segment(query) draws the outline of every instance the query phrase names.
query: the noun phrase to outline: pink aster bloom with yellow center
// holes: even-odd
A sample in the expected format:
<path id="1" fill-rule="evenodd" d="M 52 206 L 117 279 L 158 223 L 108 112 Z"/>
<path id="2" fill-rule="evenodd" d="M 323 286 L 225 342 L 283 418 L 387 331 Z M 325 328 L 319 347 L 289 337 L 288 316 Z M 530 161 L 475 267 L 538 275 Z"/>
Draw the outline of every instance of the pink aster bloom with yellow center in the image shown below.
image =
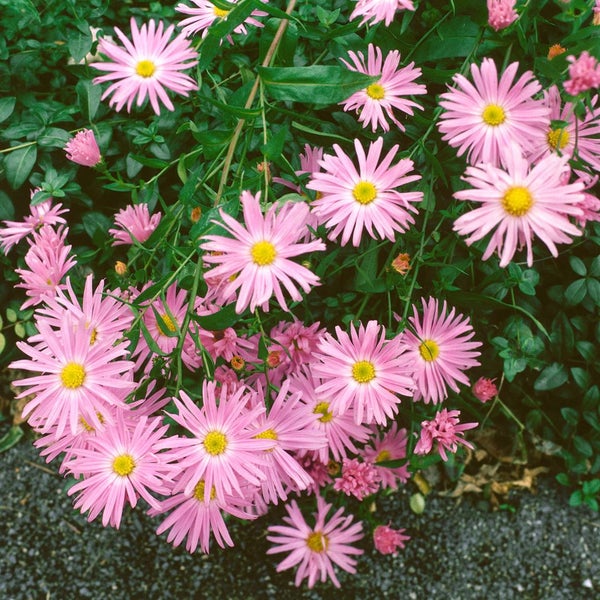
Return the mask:
<path id="1" fill-rule="evenodd" d="M 260 205 L 260 192 L 254 195 L 245 190 L 240 197 L 243 209 L 244 226 L 221 210 L 220 213 L 223 223 L 216 222 L 227 230 L 233 237 L 218 235 L 207 235 L 202 238 L 201 248 L 206 252 L 203 257 L 206 262 L 218 265 L 206 273 L 206 278 L 227 279 L 223 292 L 226 297 L 237 293 L 236 312 L 241 314 L 248 306 L 252 312 L 258 307 L 268 312 L 270 298 L 274 295 L 283 310 L 289 310 L 283 292 L 284 288 L 295 302 L 302 299 L 298 286 L 307 294 L 314 285 L 319 285 L 319 278 L 308 269 L 289 259 L 309 252 L 326 250 L 320 239 L 300 244 L 298 240 L 306 234 L 309 211 L 307 204 L 299 202 L 286 203 L 283 207 L 273 204 L 263 215 Z"/>
<path id="2" fill-rule="evenodd" d="M 398 429 L 398 425 L 395 421 L 387 432 L 382 433 L 375 429 L 377 433 L 371 440 L 371 445 L 365 446 L 362 453 L 365 460 L 373 464 L 378 474 L 382 488 L 388 487 L 392 489 L 397 489 L 399 480 L 402 483 L 406 483 L 410 477 L 408 469 L 408 460 L 404 465 L 397 467 L 390 467 L 381 465 L 381 463 L 406 459 L 407 433 L 405 428 Z"/>
<path id="3" fill-rule="evenodd" d="M 112 246 L 133 244 L 135 242 L 142 244 L 147 240 L 154 231 L 160 222 L 162 214 L 159 212 L 150 215 L 148 205 L 144 203 L 140 204 L 132 205 L 120 210 L 115 216 L 115 228 L 109 229 L 108 233 L 114 237 Z"/>
<path id="4" fill-rule="evenodd" d="M 568 157 L 552 154 L 545 157 L 532 167 L 516 147 L 506 157 L 506 170 L 489 163 L 467 168 L 464 180 L 472 187 L 455 193 L 454 198 L 475 202 L 480 206 L 460 216 L 454 223 L 454 230 L 467 238 L 466 243 L 470 245 L 495 230 L 482 257 L 484 261 L 497 251 L 500 256 L 500 267 L 506 267 L 518 249 L 526 245 L 528 267 L 533 265 L 533 241 L 536 236 L 545 244 L 555 258 L 559 254 L 555 243 L 570 243 L 573 236 L 581 236 L 581 231 L 569 221 L 569 216 L 578 217 L 583 213 L 579 205 L 584 201 L 584 183 L 580 181 L 569 184 L 564 182 L 569 173 Z"/>
<path id="5" fill-rule="evenodd" d="M 414 454 L 428 454 L 435 449 L 443 460 L 447 462 L 448 458 L 446 451 L 455 453 L 460 445 L 473 449 L 473 445 L 464 438 L 464 431 L 477 427 L 478 423 L 473 422 L 460 424 L 459 420 L 460 410 L 449 410 L 445 408 L 436 414 L 433 420 L 422 422 L 420 437 L 414 449 Z"/>
<path id="6" fill-rule="evenodd" d="M 385 27 L 389 26 L 394 19 L 397 11 L 407 10 L 414 11 L 415 7 L 411 0 L 359 0 L 349 18 L 351 20 L 362 17 L 360 24 L 361 26 L 367 23 L 374 25 L 385 20 Z"/>
<path id="7" fill-rule="evenodd" d="M 499 166 L 510 152 L 513 143 L 518 143 L 525 153 L 546 137 L 549 109 L 543 102 L 533 98 L 542 88 L 530 70 L 526 72 L 514 83 L 519 64 L 515 62 L 506 67 L 499 80 L 496 64 L 491 58 L 484 58 L 480 67 L 475 64 L 470 65 L 474 84 L 461 74 L 454 75 L 453 79 L 457 87 L 441 95 L 440 105 L 444 110 L 437 125 L 444 138 L 452 147 L 458 148 L 458 156 L 467 153 L 467 159 L 470 164 L 486 162 Z"/>
<path id="8" fill-rule="evenodd" d="M 355 422 L 369 424 L 375 422 L 383 425 L 397 413 L 400 396 L 411 396 L 414 384 L 412 378 L 413 360 L 408 351 L 408 347 L 397 338 L 390 340 L 385 339 L 385 328 L 374 321 L 369 321 L 366 327 L 360 323 L 358 330 L 351 323 L 349 335 L 337 325 L 335 338 L 329 333 L 325 333 L 315 355 L 316 362 L 311 367 L 313 373 L 324 381 L 315 392 L 329 398 L 331 411 L 335 414 L 343 414 L 349 406 L 354 408 Z"/>
<path id="9" fill-rule="evenodd" d="M 317 512 L 313 515 L 315 520 L 314 527 L 308 524 L 295 501 L 285 506 L 288 514 L 283 519 L 285 525 L 277 525 L 269 526 L 267 539 L 275 545 L 266 551 L 268 555 L 286 552 L 290 553 L 277 567 L 278 572 L 298 566 L 294 583 L 298 588 L 304 579 L 308 577 L 308 587 L 312 588 L 318 579 L 323 583 L 329 578 L 338 589 L 340 584 L 335 573 L 334 565 L 350 573 L 356 573 L 356 559 L 352 557 L 362 554 L 363 550 L 352 545 L 364 536 L 361 522 L 353 523 L 353 515 L 344 516 L 344 508 L 339 508 L 328 520 L 327 516 L 332 506 L 326 503 L 322 496 L 317 496 Z"/>
<path id="10" fill-rule="evenodd" d="M 364 89 L 354 93 L 348 99 L 341 103 L 345 111 L 356 110 L 359 114 L 359 121 L 365 127 L 371 126 L 373 133 L 380 125 L 386 133 L 390 128 L 388 119 L 404 132 L 405 128 L 394 115 L 393 108 L 413 116 L 413 108 L 424 109 L 421 105 L 407 98 L 407 96 L 427 93 L 425 85 L 413 83 L 421 74 L 421 70 L 414 67 L 414 62 L 399 69 L 400 52 L 396 50 L 389 52 L 383 61 L 381 49 L 369 43 L 367 60 L 362 52 L 347 52 L 351 62 L 340 59 L 349 70 L 375 76 L 379 76 L 379 80 L 371 84 Z"/>
<path id="11" fill-rule="evenodd" d="M 78 473 L 83 473 L 83 479 L 68 489 L 68 495 L 77 494 L 74 506 L 83 513 L 88 512 L 88 521 L 92 521 L 102 512 L 102 525 L 119 528 L 125 503 L 135 507 L 139 498 L 143 498 L 151 507 L 159 508 L 159 503 L 153 494 L 167 494 L 170 489 L 168 482 L 174 473 L 174 466 L 167 462 L 165 453 L 159 453 L 156 444 L 166 433 L 168 426 L 162 424 L 161 417 L 151 420 L 143 416 L 132 426 L 128 427 L 124 421 L 118 420 L 115 425 L 107 427 L 93 437 L 88 438 L 86 447 L 77 448 L 67 466 L 68 470 Z"/>
<path id="12" fill-rule="evenodd" d="M 127 38 L 120 29 L 115 27 L 115 31 L 125 48 L 123 48 L 106 38 L 101 38 L 98 47 L 99 52 L 107 57 L 110 61 L 93 63 L 89 66 L 108 73 L 93 79 L 94 84 L 113 82 L 103 93 L 102 100 L 112 95 L 109 104 L 119 111 L 126 105 L 129 113 L 135 99 L 139 108 L 147 97 L 155 113 L 160 114 L 160 102 L 169 110 L 174 110 L 173 104 L 166 92 L 167 89 L 187 97 L 190 91 L 199 89 L 197 84 L 191 77 L 181 72 L 197 65 L 197 54 L 183 33 L 171 40 L 175 25 L 171 25 L 165 30 L 162 21 L 157 25 L 153 19 L 139 28 L 136 22 L 132 17 L 131 22 L 132 42 Z"/>
<path id="13" fill-rule="evenodd" d="M 384 138 L 379 138 L 370 144 L 367 154 L 357 138 L 354 143 L 359 168 L 337 143 L 333 145 L 334 155 L 326 154 L 321 162 L 322 170 L 314 174 L 306 187 L 316 191 L 321 195 L 313 203 L 313 211 L 324 226 L 331 230 L 328 236 L 329 240 L 335 240 L 341 235 L 341 244 L 345 245 L 351 238 L 353 246 L 358 246 L 365 230 L 371 238 L 381 237 L 394 241 L 398 232 L 403 233 L 414 220 L 412 214 L 418 211 L 412 204 L 422 200 L 423 192 L 400 192 L 397 188 L 421 179 L 421 175 L 407 175 L 413 168 L 413 161 L 405 158 L 392 165 L 399 148 L 395 144 L 380 162 Z"/>
<path id="14" fill-rule="evenodd" d="M 70 139 L 67 143 L 64 149 L 69 160 L 83 166 L 93 167 L 100 163 L 102 159 L 98 145 L 93 131 L 88 129 L 83 129 L 76 134 L 74 138 Z"/>
<path id="15" fill-rule="evenodd" d="M 400 336 L 402 340 L 411 350 L 416 362 L 414 376 L 416 387 L 414 399 L 418 400 L 422 398 L 424 402 L 438 404 L 448 396 L 448 387 L 458 393 L 459 389 L 457 383 L 469 385 L 469 380 L 464 371 L 480 364 L 476 359 L 480 354 L 477 348 L 481 346 L 481 342 L 471 340 L 475 334 L 468 317 L 456 312 L 453 307 L 448 314 L 445 300 L 440 311 L 437 299 L 431 298 L 427 301 L 422 297 L 423 316 L 418 315 L 417 307 L 413 304 L 413 316 L 408 318 L 412 328 L 404 331 Z"/>

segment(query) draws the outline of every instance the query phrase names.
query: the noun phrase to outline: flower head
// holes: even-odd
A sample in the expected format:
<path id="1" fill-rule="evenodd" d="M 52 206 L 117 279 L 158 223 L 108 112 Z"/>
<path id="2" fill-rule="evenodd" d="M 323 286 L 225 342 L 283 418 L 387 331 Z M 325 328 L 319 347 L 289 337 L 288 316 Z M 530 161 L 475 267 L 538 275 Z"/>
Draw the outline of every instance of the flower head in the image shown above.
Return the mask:
<path id="1" fill-rule="evenodd" d="M 321 197 L 313 202 L 313 210 L 319 219 L 330 231 L 328 238 L 335 241 L 342 233 L 341 244 L 345 245 L 351 238 L 353 246 L 359 246 L 364 230 L 371 236 L 395 240 L 397 232 L 403 232 L 415 221 L 410 213 L 418 212 L 412 203 L 421 202 L 423 192 L 399 192 L 397 188 L 420 179 L 421 175 L 407 175 L 413 167 L 412 159 L 402 159 L 392 167 L 392 162 L 397 154 L 398 146 L 394 146 L 380 162 L 383 141 L 381 137 L 370 144 L 367 154 L 358 138 L 354 142 L 358 163 L 358 169 L 350 157 L 335 143 L 333 147 L 335 155 L 326 154 L 321 162 L 323 170 L 314 174 L 307 187 L 320 193 Z"/>
<path id="2" fill-rule="evenodd" d="M 388 487 L 395 490 L 398 486 L 398 481 L 404 483 L 409 480 L 408 462 L 398 467 L 388 467 L 380 464 L 389 461 L 394 461 L 406 458 L 407 432 L 404 428 L 398 429 L 398 425 L 395 421 L 388 431 L 383 434 L 376 435 L 371 441 L 372 446 L 365 446 L 362 454 L 365 460 L 371 462 L 377 471 L 382 488 Z"/>
<path id="3" fill-rule="evenodd" d="M 515 9 L 516 0 L 487 0 L 488 16 L 488 24 L 496 31 L 504 29 L 514 22 L 518 18 L 518 14 Z"/>
<path id="4" fill-rule="evenodd" d="M 414 67 L 414 62 L 399 69 L 400 52 L 396 50 L 389 52 L 383 61 L 381 49 L 369 43 L 367 60 L 362 52 L 357 53 L 350 51 L 348 55 L 352 63 L 341 59 L 349 70 L 380 77 L 378 81 L 355 93 L 342 103 L 345 111 L 356 110 L 359 114 L 359 121 L 365 127 L 371 126 L 374 133 L 379 125 L 385 132 L 390 129 L 387 118 L 401 130 L 405 130 L 404 126 L 397 120 L 393 113 L 393 108 L 413 116 L 413 107 L 422 110 L 422 106 L 406 97 L 411 95 L 426 94 L 425 85 L 413 83 L 421 74 L 421 70 Z"/>
<path id="5" fill-rule="evenodd" d="M 411 536 L 404 535 L 405 529 L 396 530 L 387 525 L 379 525 L 374 530 L 373 535 L 373 539 L 375 547 L 381 554 L 388 555 L 390 554 L 394 556 L 398 554 L 398 548 L 404 549 L 405 545 L 405 542 L 409 540 Z"/>
<path id="6" fill-rule="evenodd" d="M 115 228 L 111 228 L 108 232 L 114 237 L 113 246 L 132 244 L 136 241 L 141 244 L 145 242 L 154 231 L 160 222 L 162 216 L 160 212 L 155 213 L 150 217 L 148 204 L 142 203 L 143 204 L 132 205 L 120 210 L 115 216 Z"/>
<path id="7" fill-rule="evenodd" d="M 495 382 L 495 379 L 481 377 L 472 385 L 472 391 L 475 397 L 479 400 L 484 403 L 495 397 L 498 393 L 498 389 L 494 382 Z"/>
<path id="8" fill-rule="evenodd" d="M 505 268 L 512 259 L 518 247 L 527 246 L 527 266 L 533 265 L 533 240 L 536 235 L 548 248 L 553 256 L 559 255 L 555 243 L 568 243 L 572 241 L 570 236 L 579 236 L 582 232 L 568 220 L 568 216 L 578 217 L 583 213 L 578 205 L 582 202 L 584 185 L 581 181 L 569 184 L 563 182 L 569 172 L 568 157 L 552 154 L 544 157 L 534 167 L 513 147 L 513 152 L 507 155 L 506 170 L 490 164 L 482 164 L 476 167 L 468 167 L 464 179 L 472 188 L 455 192 L 455 198 L 479 203 L 479 207 L 460 216 L 454 223 L 454 230 L 466 237 L 467 246 L 479 240 L 495 229 L 482 258 L 486 261 L 496 249 L 500 257 L 500 266 Z"/>
<path id="9" fill-rule="evenodd" d="M 461 74 L 454 75 L 453 79 L 457 87 L 441 95 L 440 106 L 444 109 L 438 125 L 444 139 L 453 147 L 457 147 L 459 157 L 466 152 L 469 163 L 488 162 L 497 165 L 504 161 L 512 148 L 511 141 L 527 149 L 535 140 L 544 138 L 549 108 L 541 102 L 533 99 L 534 95 L 542 89 L 531 71 L 527 71 L 514 83 L 515 76 L 519 65 L 516 61 L 508 66 L 499 79 L 495 62 L 489 58 L 485 58 L 480 67 L 472 63 L 471 69 L 474 85 Z"/>
<path id="10" fill-rule="evenodd" d="M 288 556 L 276 567 L 279 572 L 299 565 L 294 584 L 299 587 L 304 578 L 308 578 L 308 585 L 311 589 L 319 578 L 323 583 L 329 578 L 338 589 L 340 585 L 333 567 L 335 565 L 348 572 L 355 573 L 356 560 L 352 556 L 363 554 L 363 550 L 351 545 L 363 537 L 361 522 L 353 523 L 352 515 L 344 516 L 344 509 L 340 508 L 327 520 L 327 516 L 332 506 L 317 495 L 317 509 L 314 526 L 309 526 L 295 501 L 285 506 L 289 516 L 283 517 L 285 525 L 269 526 L 267 539 L 275 545 L 267 551 L 267 554 L 289 552 Z"/>
<path id="11" fill-rule="evenodd" d="M 92 130 L 84 129 L 77 133 L 75 137 L 68 141 L 64 149 L 66 153 L 67 159 L 83 166 L 93 167 L 97 165 L 102 159 L 96 139 Z"/>
<path id="12" fill-rule="evenodd" d="M 138 107 L 148 98 L 155 113 L 160 115 L 160 103 L 164 104 L 168 110 L 174 110 L 174 106 L 166 92 L 166 88 L 180 95 L 188 96 L 190 90 L 198 89 L 197 83 L 190 77 L 181 72 L 194 66 L 197 62 L 197 54 L 183 34 L 170 41 L 175 26 L 171 25 L 165 30 L 162 21 L 157 25 L 153 19 L 139 28 L 134 18 L 131 19 L 132 43 L 120 29 L 115 27 L 115 31 L 124 46 L 124 49 L 106 38 L 99 39 L 99 52 L 108 57 L 110 61 L 93 63 L 89 66 L 108 73 L 94 78 L 93 83 L 114 82 L 103 92 L 102 99 L 112 95 L 109 104 L 119 111 L 126 105 L 129 113 L 135 99 Z"/>
<path id="13" fill-rule="evenodd" d="M 344 493 L 348 496 L 352 495 L 361 502 L 367 496 L 376 493 L 380 487 L 380 480 L 379 473 L 373 464 L 367 461 L 360 461 L 356 458 L 352 459 L 345 458 L 343 462 L 341 476 L 335 479 L 334 485 L 334 489 Z"/>
<path id="14" fill-rule="evenodd" d="M 600 86 L 600 66 L 596 58 L 588 53 L 587 51 L 583 51 L 577 58 L 572 55 L 568 56 L 566 60 L 570 63 L 569 70 L 569 79 L 563 83 L 564 89 L 573 96 L 588 90 L 596 88 Z"/>
<path id="15" fill-rule="evenodd" d="M 350 21 L 362 16 L 361 25 L 369 22 L 372 26 L 384 20 L 386 27 L 390 25 L 394 19 L 396 12 L 404 10 L 415 11 L 415 6 L 411 0 L 359 0 L 350 16 Z"/>

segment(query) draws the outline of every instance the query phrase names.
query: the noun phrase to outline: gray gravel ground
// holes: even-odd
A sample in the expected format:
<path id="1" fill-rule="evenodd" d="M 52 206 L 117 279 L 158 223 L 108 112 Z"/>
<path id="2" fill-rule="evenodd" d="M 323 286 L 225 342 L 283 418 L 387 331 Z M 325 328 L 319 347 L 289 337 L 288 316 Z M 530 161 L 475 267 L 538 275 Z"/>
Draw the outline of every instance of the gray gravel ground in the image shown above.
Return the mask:
<path id="1" fill-rule="evenodd" d="M 319 584 L 312 590 L 294 588 L 292 572 L 277 574 L 272 560 L 264 554 L 268 544 L 264 536 L 265 520 L 237 527 L 232 533 L 237 547 L 205 556 L 175 549 L 153 533 L 157 523 L 138 511 L 128 511 L 119 531 L 106 529 L 96 522 L 88 524 L 82 515 L 74 511 L 64 489 L 64 480 L 37 467 L 46 465 L 29 443 L 23 443 L 0 455 L 0 600 L 162 599 L 283 599 L 356 598 L 367 600 L 383 598 L 465 600 L 475 599 L 496 600 L 510 599 L 571 600 L 600 598 L 600 516 L 584 507 L 569 508 L 565 494 L 550 479 L 541 481 L 537 495 L 522 492 L 509 497 L 515 511 L 490 512 L 467 500 L 458 505 L 452 500 L 430 496 L 424 516 L 413 515 L 408 507 L 408 490 L 403 490 L 379 503 L 378 514 L 383 522 L 390 520 L 395 527 L 406 527 L 412 539 L 397 557 L 384 557 L 369 549 L 359 562 L 359 572 L 355 577 L 341 573 L 342 593 L 329 585 Z"/>

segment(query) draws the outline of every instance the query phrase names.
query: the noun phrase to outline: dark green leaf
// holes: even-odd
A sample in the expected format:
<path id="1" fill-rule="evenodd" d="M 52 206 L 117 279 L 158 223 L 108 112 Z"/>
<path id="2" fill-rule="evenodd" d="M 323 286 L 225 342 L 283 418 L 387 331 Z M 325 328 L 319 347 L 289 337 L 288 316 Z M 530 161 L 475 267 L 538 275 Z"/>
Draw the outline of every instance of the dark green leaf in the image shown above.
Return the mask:
<path id="1" fill-rule="evenodd" d="M 538 391 L 544 391 L 554 389 L 564 384 L 568 379 L 568 374 L 566 368 L 562 365 L 558 363 L 553 363 L 544 369 L 537 378 L 534 384 L 534 389 Z"/>
<path id="2" fill-rule="evenodd" d="M 569 262 L 573 271 L 578 275 L 582 277 L 586 277 L 587 270 L 585 265 L 581 259 L 575 256 L 569 256 Z"/>
<path id="3" fill-rule="evenodd" d="M 83 33 L 77 31 L 70 34 L 67 41 L 70 54 L 75 62 L 78 63 L 85 58 L 86 55 L 90 52 L 93 42 L 91 32 Z"/>
<path id="4" fill-rule="evenodd" d="M 597 306 L 600 306 L 600 280 L 593 278 L 586 279 L 587 291 L 589 295 Z"/>
<path id="5" fill-rule="evenodd" d="M 0 440 L 0 452 L 6 451 L 17 444 L 23 435 L 23 431 L 21 427 L 17 425 L 13 425 L 8 431 Z"/>
<path id="6" fill-rule="evenodd" d="M 578 387 L 582 389 L 587 389 L 590 381 L 590 376 L 588 372 L 584 369 L 577 367 L 573 367 L 570 369 L 574 380 Z"/>
<path id="7" fill-rule="evenodd" d="M 579 418 L 579 413 L 575 409 L 568 407 L 561 408 L 561 413 L 566 422 L 574 426 L 578 424 Z"/>
<path id="8" fill-rule="evenodd" d="M 591 444 L 581 436 L 575 435 L 573 439 L 574 446 L 578 453 L 586 457 L 589 457 L 593 455 L 593 450 Z"/>
<path id="9" fill-rule="evenodd" d="M 101 85 L 93 84 L 91 80 L 79 80 L 75 88 L 77 93 L 79 106 L 81 112 L 85 120 L 92 122 L 95 116 L 100 103 L 102 91 Z"/>
<path id="10" fill-rule="evenodd" d="M 16 97 L 9 96 L 11 97 L 5 97 L 0 99 L 0 122 L 2 122 L 12 115 L 15 105 L 16 101 Z"/>
<path id="11" fill-rule="evenodd" d="M 9 196 L 4 192 L 0 190 L 0 220 L 9 220 L 14 219 L 15 215 L 14 206 Z"/>
<path id="12" fill-rule="evenodd" d="M 235 303 L 227 305 L 219 311 L 213 314 L 198 316 L 193 316 L 194 320 L 204 329 L 210 331 L 220 331 L 232 326 L 239 320 L 240 316 L 235 311 Z"/>
<path id="13" fill-rule="evenodd" d="M 578 279 L 570 284 L 566 289 L 564 293 L 566 302 L 571 305 L 575 305 L 580 303 L 584 298 L 586 294 L 586 279 Z"/>
<path id="14" fill-rule="evenodd" d="M 71 139 L 71 135 L 66 130 L 53 127 L 49 127 L 44 130 L 43 134 L 39 136 L 37 141 L 40 146 L 52 148 L 64 148 L 67 142 Z"/>
<path id="15" fill-rule="evenodd" d="M 6 156 L 5 161 L 6 177 L 10 186 L 14 189 L 19 188 L 26 180 L 34 166 L 37 156 L 37 146 L 34 144 L 11 152 Z"/>

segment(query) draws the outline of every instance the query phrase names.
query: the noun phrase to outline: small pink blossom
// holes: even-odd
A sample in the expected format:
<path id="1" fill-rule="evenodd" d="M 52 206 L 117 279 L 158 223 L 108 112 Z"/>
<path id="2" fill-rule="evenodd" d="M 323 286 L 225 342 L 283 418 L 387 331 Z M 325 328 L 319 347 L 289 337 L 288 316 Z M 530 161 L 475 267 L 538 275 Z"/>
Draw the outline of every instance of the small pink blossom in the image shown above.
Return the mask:
<path id="1" fill-rule="evenodd" d="M 64 149 L 69 160 L 83 166 L 93 167 L 99 164 L 102 159 L 96 139 L 92 130 L 85 129 L 78 132 L 75 137 L 68 141 Z"/>
<path id="2" fill-rule="evenodd" d="M 415 7 L 411 0 L 359 0 L 349 18 L 351 20 L 362 17 L 360 24 L 361 26 L 367 23 L 374 25 L 384 20 L 386 28 L 391 24 L 395 17 L 396 12 L 405 10 L 414 11 Z"/>
<path id="3" fill-rule="evenodd" d="M 115 228 L 108 229 L 114 240 L 112 246 L 132 244 L 136 241 L 143 244 L 150 236 L 159 224 L 162 214 L 158 212 L 150 216 L 147 204 L 129 205 L 115 214 Z"/>
<path id="4" fill-rule="evenodd" d="M 516 0 L 487 0 L 488 16 L 488 24 L 496 31 L 504 29 L 514 22 L 519 17 L 515 9 Z"/>
<path id="5" fill-rule="evenodd" d="M 596 58 L 588 53 L 587 51 L 583 51 L 578 58 L 572 55 L 567 57 L 567 61 L 571 63 L 569 67 L 569 79 L 563 83 L 564 89 L 574 97 L 580 93 L 600 86 L 600 67 Z"/>
<path id="6" fill-rule="evenodd" d="M 333 486 L 335 490 L 343 492 L 349 496 L 351 495 L 361 501 L 367 496 L 376 493 L 380 487 L 380 477 L 377 469 L 371 462 L 361 462 L 357 459 L 349 459 L 345 458 L 343 462 L 341 477 L 336 479 Z"/>
<path id="7" fill-rule="evenodd" d="M 409 540 L 411 536 L 404 535 L 405 529 L 401 529 L 397 530 L 387 525 L 378 525 L 373 532 L 373 539 L 375 547 L 381 554 L 397 556 L 398 552 L 397 549 L 399 548 L 403 549 L 405 546 L 405 542 Z"/>
<path id="8" fill-rule="evenodd" d="M 476 398 L 484 403 L 495 397 L 498 393 L 498 389 L 494 382 L 496 380 L 483 377 L 481 377 L 472 385 L 472 391 Z"/>

